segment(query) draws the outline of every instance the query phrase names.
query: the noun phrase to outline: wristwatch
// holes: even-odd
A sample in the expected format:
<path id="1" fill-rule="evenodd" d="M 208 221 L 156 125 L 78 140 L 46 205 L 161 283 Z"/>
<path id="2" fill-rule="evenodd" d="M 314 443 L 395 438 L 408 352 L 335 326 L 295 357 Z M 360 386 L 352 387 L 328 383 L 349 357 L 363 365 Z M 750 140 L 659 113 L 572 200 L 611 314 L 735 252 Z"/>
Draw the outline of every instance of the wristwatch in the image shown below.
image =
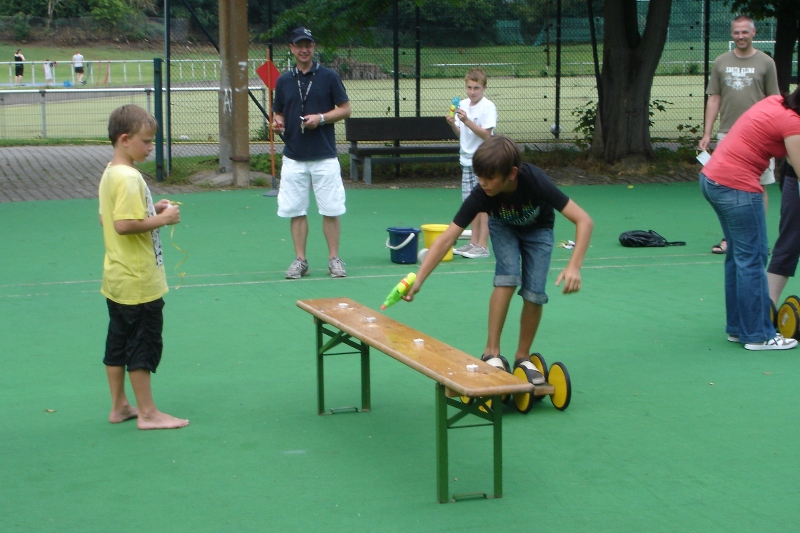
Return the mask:
<path id="1" fill-rule="evenodd" d="M 318 115 L 320 116 L 320 120 L 319 125 L 321 126 L 325 124 L 325 118 L 323 114 L 321 113 Z"/>

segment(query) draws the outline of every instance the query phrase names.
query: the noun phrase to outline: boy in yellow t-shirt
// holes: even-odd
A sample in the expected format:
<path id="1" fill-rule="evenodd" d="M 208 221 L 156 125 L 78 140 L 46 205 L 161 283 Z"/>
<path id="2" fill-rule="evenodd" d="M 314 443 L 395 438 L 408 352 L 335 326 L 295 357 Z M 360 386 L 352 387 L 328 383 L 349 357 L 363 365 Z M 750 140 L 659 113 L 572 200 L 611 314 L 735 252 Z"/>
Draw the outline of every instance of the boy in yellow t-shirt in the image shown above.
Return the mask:
<path id="1" fill-rule="evenodd" d="M 99 187 L 99 215 L 104 237 L 105 253 L 101 292 L 106 298 L 110 318 L 104 359 L 112 400 L 110 422 L 117 423 L 137 417 L 138 429 L 165 429 L 185 427 L 190 422 L 159 411 L 154 404 L 151 391 L 151 377 L 160 362 L 163 345 L 162 340 L 164 295 L 168 290 L 163 264 L 159 227 L 180 223 L 180 208 L 165 199 L 154 204 L 149 189 L 134 163 L 144 161 L 152 150 L 157 124 L 154 117 L 138 106 L 126 105 L 113 111 L 109 119 L 109 137 L 114 148 L 114 154 L 101 179 Z M 138 407 L 130 406 L 125 391 L 125 374 L 126 366 Z"/>

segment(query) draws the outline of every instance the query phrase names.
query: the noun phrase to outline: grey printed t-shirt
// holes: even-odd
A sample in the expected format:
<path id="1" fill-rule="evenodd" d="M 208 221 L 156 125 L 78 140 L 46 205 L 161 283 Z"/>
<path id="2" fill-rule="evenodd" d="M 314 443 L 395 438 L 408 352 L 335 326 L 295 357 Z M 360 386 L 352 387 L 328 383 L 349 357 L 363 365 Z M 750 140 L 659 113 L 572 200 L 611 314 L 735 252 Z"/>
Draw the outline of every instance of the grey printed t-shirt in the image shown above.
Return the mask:
<path id="1" fill-rule="evenodd" d="M 706 93 L 710 95 L 721 95 L 718 133 L 727 133 L 735 121 L 748 109 L 754 104 L 767 96 L 779 94 L 776 70 L 773 59 L 759 49 L 755 54 L 746 58 L 740 58 L 732 51 L 720 55 L 714 61 Z"/>

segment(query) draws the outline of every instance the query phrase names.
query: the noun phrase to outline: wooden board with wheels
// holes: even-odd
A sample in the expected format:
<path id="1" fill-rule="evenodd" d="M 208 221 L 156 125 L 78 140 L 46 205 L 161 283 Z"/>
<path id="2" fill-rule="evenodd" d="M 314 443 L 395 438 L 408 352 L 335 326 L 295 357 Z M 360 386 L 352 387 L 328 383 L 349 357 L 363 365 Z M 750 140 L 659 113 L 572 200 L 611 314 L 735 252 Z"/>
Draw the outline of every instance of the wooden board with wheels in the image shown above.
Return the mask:
<path id="1" fill-rule="evenodd" d="M 778 311 L 777 324 L 777 331 L 786 338 L 800 338 L 800 313 L 796 304 L 788 298 L 780 307 Z"/>
<path id="2" fill-rule="evenodd" d="M 536 368 L 545 377 L 546 383 L 533 385 L 534 389 L 531 393 L 521 393 L 513 395 L 513 401 L 516 408 L 523 414 L 528 413 L 535 402 L 540 401 L 546 396 L 550 397 L 553 404 L 557 409 L 563 410 L 568 407 L 571 396 L 571 383 L 565 365 L 560 362 L 554 363 L 548 370 L 544 357 L 539 353 L 534 353 L 529 356 L 531 361 Z M 521 366 L 515 366 L 514 374 L 521 379 L 529 380 L 527 370 Z"/>

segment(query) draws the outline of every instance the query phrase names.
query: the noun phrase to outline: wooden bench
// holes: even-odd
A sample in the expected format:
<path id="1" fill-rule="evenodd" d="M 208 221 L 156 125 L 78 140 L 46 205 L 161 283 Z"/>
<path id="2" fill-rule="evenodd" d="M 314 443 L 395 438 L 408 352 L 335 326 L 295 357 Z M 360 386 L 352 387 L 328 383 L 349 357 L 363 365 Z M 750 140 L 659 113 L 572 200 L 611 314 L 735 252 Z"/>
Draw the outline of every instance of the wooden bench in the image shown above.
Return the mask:
<path id="1" fill-rule="evenodd" d="M 364 184 L 371 184 L 372 165 L 385 163 L 442 162 L 458 161 L 459 147 L 456 136 L 444 117 L 392 117 L 370 118 L 349 118 L 345 120 L 346 139 L 350 144 L 350 176 L 352 181 L 358 181 L 358 164 L 362 162 L 364 169 Z M 359 145 L 358 142 L 379 142 L 384 144 Z M 400 142 L 429 143 L 425 144 L 401 145 Z M 385 145 L 390 142 L 394 145 Z"/>
<path id="2" fill-rule="evenodd" d="M 370 363 L 369 358 L 370 347 L 382 352 L 427 376 L 435 381 L 435 401 L 437 476 L 437 498 L 440 503 L 455 501 L 462 497 L 475 495 L 449 495 L 448 482 L 448 429 L 478 426 L 493 426 L 494 498 L 502 497 L 502 408 L 491 409 L 491 405 L 500 406 L 502 396 L 533 392 L 533 385 L 513 375 L 489 365 L 470 355 L 347 298 L 325 298 L 298 301 L 297 306 L 313 315 L 316 331 L 317 386 L 318 414 L 332 414 L 343 410 L 358 411 L 359 407 L 345 407 L 326 410 L 324 399 L 324 357 L 345 354 L 361 354 L 361 411 L 369 411 L 371 407 Z M 465 425 L 456 424 L 469 414 L 479 418 L 485 422 Z M 334 352 L 341 344 L 356 350 Z M 455 408 L 458 412 L 448 418 L 448 406 Z M 468 371 L 468 365 L 477 365 L 476 371 Z M 472 402 L 464 402 L 458 397 L 473 398 Z M 422 339 L 420 345 L 414 339 Z M 482 497 L 490 497 L 481 492 Z"/>

